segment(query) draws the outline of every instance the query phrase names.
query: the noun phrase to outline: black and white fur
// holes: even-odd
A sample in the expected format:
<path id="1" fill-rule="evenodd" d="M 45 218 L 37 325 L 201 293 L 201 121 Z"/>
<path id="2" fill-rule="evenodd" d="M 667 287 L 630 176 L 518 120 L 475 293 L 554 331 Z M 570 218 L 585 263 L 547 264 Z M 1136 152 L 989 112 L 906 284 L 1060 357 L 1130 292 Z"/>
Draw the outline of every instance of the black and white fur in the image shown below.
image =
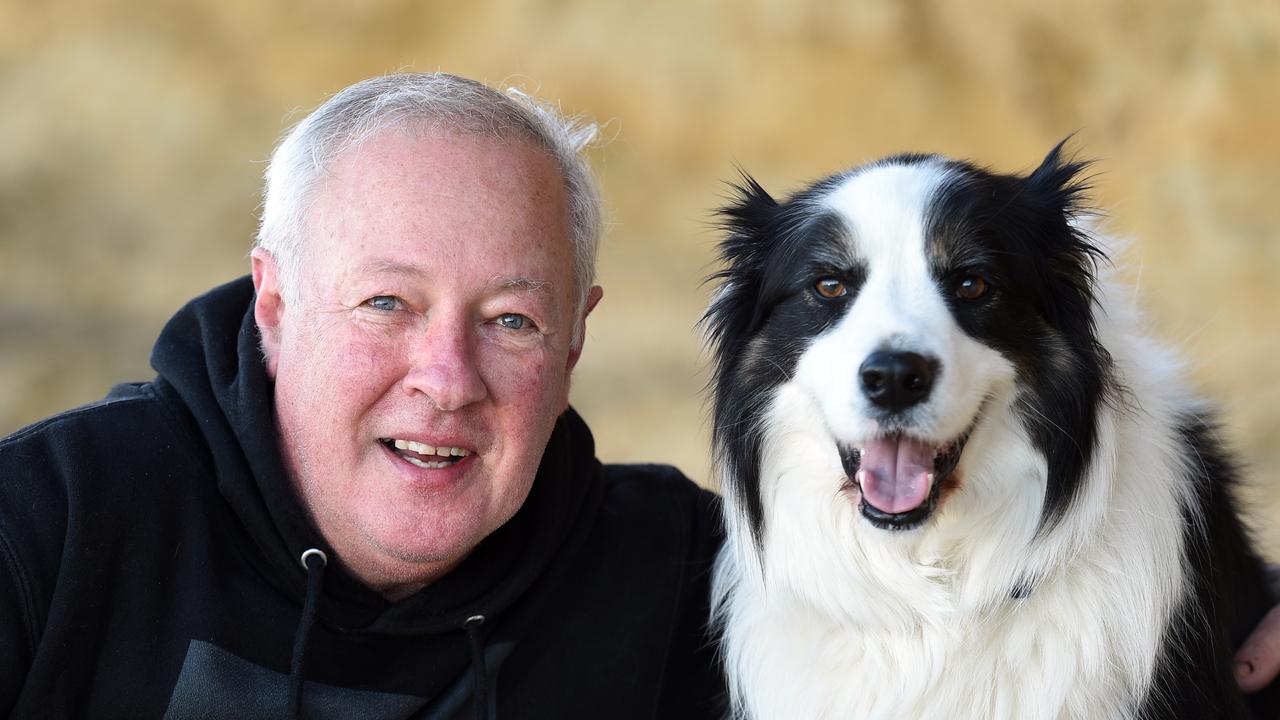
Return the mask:
<path id="1" fill-rule="evenodd" d="M 1272 603 L 1234 508 L 1235 467 L 1217 439 L 1207 409 L 1188 392 L 1179 360 L 1145 333 L 1129 290 L 1112 283 L 1104 250 L 1083 206 L 1085 164 L 1063 159 L 1060 144 L 1029 176 L 1006 175 L 936 156 L 902 155 L 827 178 L 779 203 L 747 176 L 723 216 L 727 232 L 716 294 L 704 320 L 713 354 L 714 448 L 726 498 L 728 541 L 716 568 L 714 603 L 735 715 L 752 718 L 1054 719 L 1280 717 L 1275 690 L 1246 700 L 1236 689 L 1229 663 L 1233 650 Z M 909 512 L 887 513 L 870 505 L 860 486 L 860 451 L 877 438 L 909 438 L 939 448 L 927 502 Z M 929 386 L 903 403 L 878 403 L 868 384 L 866 365 L 874 354 L 923 358 Z"/>

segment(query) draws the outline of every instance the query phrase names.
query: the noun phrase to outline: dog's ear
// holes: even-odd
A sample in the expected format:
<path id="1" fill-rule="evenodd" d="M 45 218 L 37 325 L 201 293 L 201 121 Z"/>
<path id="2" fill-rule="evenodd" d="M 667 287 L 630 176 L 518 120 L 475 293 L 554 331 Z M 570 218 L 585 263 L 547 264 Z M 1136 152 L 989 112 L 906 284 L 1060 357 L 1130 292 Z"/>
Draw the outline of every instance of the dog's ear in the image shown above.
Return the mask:
<path id="1" fill-rule="evenodd" d="M 716 212 L 721 219 L 721 228 L 727 231 L 729 236 L 723 246 L 722 259 L 729 260 L 728 255 L 742 249 L 741 242 L 756 234 L 771 222 L 779 207 L 777 201 L 752 177 L 740 168 L 740 180 L 736 183 L 729 183 L 730 191 L 729 202 Z"/>
<path id="2" fill-rule="evenodd" d="M 1022 234 L 1043 262 L 1038 263 L 1045 320 L 1052 326 L 1070 334 L 1080 331 L 1091 337 L 1092 307 L 1098 264 L 1106 261 L 1106 253 L 1090 238 L 1088 217 L 1095 213 L 1087 204 L 1091 186 L 1084 174 L 1092 166 L 1090 161 L 1064 157 L 1064 150 L 1071 136 L 1056 145 L 1033 172 L 1020 179 L 1008 212 L 1015 216 Z"/>
<path id="3" fill-rule="evenodd" d="M 1024 185 L 1037 201 L 1044 204 L 1044 208 L 1056 213 L 1068 221 L 1077 221 L 1080 214 L 1086 211 L 1087 197 L 1092 188 L 1087 177 L 1082 176 L 1093 165 L 1091 161 L 1063 157 L 1067 143 L 1075 136 L 1071 135 L 1061 140 L 1050 150 L 1041 163 L 1024 181 Z"/>
<path id="4" fill-rule="evenodd" d="M 731 192 L 728 203 L 717 211 L 718 227 L 724 235 L 717 250 L 722 269 L 706 277 L 705 283 L 715 284 L 711 302 L 701 321 L 709 344 L 722 362 L 726 344 L 732 338 L 745 338 L 758 320 L 757 300 L 760 296 L 763 273 L 771 242 L 772 228 L 779 210 L 779 204 L 757 181 L 741 170 L 740 182 L 730 184 Z"/>
<path id="5" fill-rule="evenodd" d="M 769 241 L 769 231 L 779 211 L 779 204 L 758 182 L 744 171 L 740 171 L 740 180 L 736 183 L 729 183 L 730 193 L 727 204 L 717 210 L 718 227 L 724 234 L 719 249 L 719 258 L 725 268 L 708 279 L 725 281 L 735 274 L 760 273 Z"/>

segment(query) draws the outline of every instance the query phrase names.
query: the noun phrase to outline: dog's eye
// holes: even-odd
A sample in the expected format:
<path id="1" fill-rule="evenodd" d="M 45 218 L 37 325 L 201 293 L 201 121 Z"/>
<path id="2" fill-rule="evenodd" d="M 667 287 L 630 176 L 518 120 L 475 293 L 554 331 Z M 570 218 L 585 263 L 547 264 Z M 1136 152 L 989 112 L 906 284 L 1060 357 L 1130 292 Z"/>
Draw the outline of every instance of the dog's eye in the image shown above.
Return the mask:
<path id="1" fill-rule="evenodd" d="M 847 289 L 845 285 L 841 280 L 831 277 L 825 277 L 820 279 L 814 284 L 814 289 L 821 297 L 834 299 L 847 295 Z"/>
<path id="2" fill-rule="evenodd" d="M 982 277 L 975 275 L 969 275 L 961 278 L 955 289 L 955 293 L 958 298 L 968 301 L 973 301 L 978 300 L 984 297 L 989 293 L 990 289 L 989 283 Z"/>

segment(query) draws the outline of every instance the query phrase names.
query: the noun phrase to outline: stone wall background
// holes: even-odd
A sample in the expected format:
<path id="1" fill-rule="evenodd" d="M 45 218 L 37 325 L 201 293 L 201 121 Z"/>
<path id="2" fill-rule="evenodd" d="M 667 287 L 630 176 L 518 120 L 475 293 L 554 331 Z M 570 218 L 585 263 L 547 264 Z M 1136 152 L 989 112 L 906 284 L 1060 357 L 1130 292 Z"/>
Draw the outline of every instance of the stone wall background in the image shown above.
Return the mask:
<path id="1" fill-rule="evenodd" d="M 543 0 L 460 3 L 410 0 L 91 2 L 17 0 L 0 4 L 0 434 L 103 394 L 115 381 L 149 378 L 146 355 L 161 325 L 188 297 L 246 271 L 263 163 L 282 130 L 327 95 L 362 77 L 403 69 L 446 70 L 496 83 L 515 83 L 604 122 L 604 142 L 592 152 L 610 207 L 610 228 L 600 262 L 606 298 L 590 321 L 588 348 L 576 380 L 575 403 L 593 423 L 604 460 L 666 460 L 709 484 L 706 423 L 700 393 L 706 370 L 694 324 L 707 298 L 699 280 L 712 269 L 712 216 L 739 164 L 777 194 L 841 168 L 900 150 L 936 151 L 971 158 L 1004 170 L 1029 170 L 1056 141 L 1075 131 L 1078 152 L 1098 159 L 1097 200 L 1109 212 L 1108 228 L 1134 240 L 1123 262 L 1161 336 L 1183 345 L 1200 388 L 1223 407 L 1230 436 L 1248 461 L 1258 489 L 1252 503 L 1273 556 L 1280 555 L 1280 284 L 1280 7 L 1270 0 L 1045 3 L 1017 0 L 958 3 L 928 1 L 653 0 L 643 3 Z"/>

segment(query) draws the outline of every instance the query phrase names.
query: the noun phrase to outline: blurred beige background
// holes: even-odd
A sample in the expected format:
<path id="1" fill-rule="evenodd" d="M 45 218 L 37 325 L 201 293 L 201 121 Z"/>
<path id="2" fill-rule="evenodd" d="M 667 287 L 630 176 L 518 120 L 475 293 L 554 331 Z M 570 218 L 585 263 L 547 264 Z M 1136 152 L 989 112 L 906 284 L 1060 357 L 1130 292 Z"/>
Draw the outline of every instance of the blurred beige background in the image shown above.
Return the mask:
<path id="1" fill-rule="evenodd" d="M 1002 170 L 1029 170 L 1054 142 L 1077 130 L 1076 149 L 1100 160 L 1097 195 L 1113 231 L 1135 238 L 1125 263 L 1160 335 L 1185 346 L 1197 383 L 1217 401 L 1260 489 L 1254 503 L 1273 557 L 1280 548 L 1280 221 L 1280 2 L 998 2 L 726 0 L 427 2 L 421 0 L 104 2 L 0 2 L 0 434 L 102 394 L 116 381 L 148 378 L 147 353 L 160 326 L 185 299 L 246 271 L 263 163 L 280 131 L 327 95 L 358 79 L 399 69 L 446 70 L 489 82 L 513 82 L 605 123 L 604 143 L 592 152 L 612 214 L 599 272 L 607 295 L 590 322 L 588 348 L 574 386 L 575 403 L 593 424 L 603 459 L 670 461 L 708 483 L 707 433 L 700 393 L 706 364 L 693 326 L 703 306 L 714 240 L 709 211 L 720 203 L 736 162 L 778 194 L 833 171 L 898 150 L 936 151 L 980 160 Z"/>

